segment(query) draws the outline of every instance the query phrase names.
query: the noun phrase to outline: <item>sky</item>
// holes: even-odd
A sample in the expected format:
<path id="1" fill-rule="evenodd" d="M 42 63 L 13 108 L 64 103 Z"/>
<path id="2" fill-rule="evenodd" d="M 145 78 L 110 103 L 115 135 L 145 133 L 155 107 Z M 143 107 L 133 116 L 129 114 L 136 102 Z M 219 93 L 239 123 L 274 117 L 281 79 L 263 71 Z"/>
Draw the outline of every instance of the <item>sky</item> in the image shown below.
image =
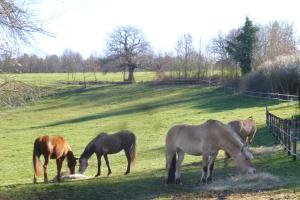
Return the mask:
<path id="1" fill-rule="evenodd" d="M 56 37 L 50 37 L 43 35 L 35 35 L 33 44 L 23 48 L 22 52 L 42 56 L 53 54 L 61 55 L 65 48 L 69 48 L 82 54 L 85 58 L 92 54 L 104 55 L 105 46 L 108 33 L 112 31 L 114 27 L 121 25 L 133 25 L 142 29 L 148 41 L 149 41 L 155 52 L 168 52 L 173 51 L 179 38 L 184 34 L 189 33 L 193 36 L 193 42 L 196 48 L 204 48 L 219 32 L 225 34 L 232 29 L 242 26 L 247 15 L 255 24 L 267 24 L 275 20 L 293 23 L 296 35 L 300 36 L 300 0 L 180 0 L 32 0 L 28 7 L 29 11 L 33 11 L 38 19 L 42 22 L 44 29 L 52 33 Z"/>

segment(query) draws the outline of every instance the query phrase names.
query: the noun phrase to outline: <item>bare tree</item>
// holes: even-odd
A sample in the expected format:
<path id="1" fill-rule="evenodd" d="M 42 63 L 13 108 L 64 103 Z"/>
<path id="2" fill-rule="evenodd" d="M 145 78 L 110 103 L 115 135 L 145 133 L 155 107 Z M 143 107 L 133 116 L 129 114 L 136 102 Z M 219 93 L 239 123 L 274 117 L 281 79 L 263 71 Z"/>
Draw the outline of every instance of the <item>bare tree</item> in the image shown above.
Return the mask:
<path id="1" fill-rule="evenodd" d="M 189 34 L 184 34 L 182 38 L 178 40 L 176 48 L 177 56 L 179 63 L 179 64 L 183 66 L 184 70 L 184 79 L 187 79 L 188 75 L 188 70 L 192 71 L 191 70 L 191 66 L 192 62 L 191 63 L 192 55 L 195 51 L 193 47 L 193 43 L 192 36 L 188 33 Z"/>
<path id="2" fill-rule="evenodd" d="M 95 81 L 97 81 L 97 79 L 96 72 L 100 70 L 100 59 L 97 57 L 93 55 L 89 55 L 91 56 L 89 57 L 85 60 L 85 66 L 87 67 L 88 71 L 92 71 L 94 75 Z"/>
<path id="3" fill-rule="evenodd" d="M 297 53 L 297 46 L 296 39 L 294 35 L 293 25 L 288 23 L 275 21 L 267 25 L 260 27 L 260 31 L 258 33 L 258 43 L 257 48 L 255 54 L 255 63 L 256 67 L 261 64 L 267 60 L 272 60 L 277 57 L 283 55 L 291 55 Z"/>
<path id="4" fill-rule="evenodd" d="M 149 43 L 146 39 L 141 29 L 133 26 L 128 25 L 126 26 L 121 26 L 117 27 L 110 33 L 108 38 L 106 47 L 108 56 L 111 56 L 119 60 L 120 67 L 128 70 L 129 75 L 127 80 L 133 83 L 134 79 L 134 72 L 136 68 L 142 67 L 143 63 L 141 58 L 150 51 L 150 47 Z"/>
<path id="5" fill-rule="evenodd" d="M 80 54 L 80 53 L 75 52 L 69 49 L 65 49 L 61 57 L 62 66 L 65 72 L 66 71 L 68 74 L 68 80 L 70 80 L 70 75 L 71 73 L 72 81 L 75 81 L 76 73 L 76 72 L 81 71 L 82 63 L 82 57 Z"/>
<path id="6" fill-rule="evenodd" d="M 212 53 L 214 53 L 218 63 L 221 65 L 221 73 L 222 79 L 224 76 L 224 65 L 226 62 L 227 59 L 228 61 L 229 56 L 226 50 L 226 44 L 227 46 L 226 38 L 225 36 L 220 33 L 219 33 L 217 37 L 212 40 L 212 44 L 211 49 Z"/>
<path id="7" fill-rule="evenodd" d="M 0 0 L 0 51 L 2 55 L 5 54 L 11 53 L 12 51 L 16 51 L 16 49 L 11 47 L 17 46 L 20 42 L 24 42 L 28 43 L 33 33 L 41 33 L 51 35 L 43 29 L 36 18 L 33 14 L 28 12 L 25 8 L 25 3 L 18 5 L 16 0 Z"/>

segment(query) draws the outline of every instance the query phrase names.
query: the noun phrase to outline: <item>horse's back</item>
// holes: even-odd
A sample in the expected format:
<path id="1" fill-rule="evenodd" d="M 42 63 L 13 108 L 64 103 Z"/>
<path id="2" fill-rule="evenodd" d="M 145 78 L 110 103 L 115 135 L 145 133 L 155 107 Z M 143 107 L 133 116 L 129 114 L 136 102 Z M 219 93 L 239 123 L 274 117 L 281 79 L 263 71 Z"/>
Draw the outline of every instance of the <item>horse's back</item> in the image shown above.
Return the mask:
<path id="1" fill-rule="evenodd" d="M 68 143 L 64 137 L 60 136 L 53 136 L 46 135 L 36 138 L 36 139 L 34 143 L 34 148 L 35 148 L 39 149 L 40 152 L 44 154 L 51 154 L 51 158 L 56 158 L 61 156 L 67 154 L 68 151 L 71 151 L 71 149 Z"/>
<path id="2" fill-rule="evenodd" d="M 200 155 L 202 152 L 202 148 L 204 144 L 208 134 L 208 129 L 206 128 L 210 125 L 207 123 L 203 123 L 205 124 L 197 125 L 191 125 L 183 124 L 174 126 L 170 128 L 166 136 L 166 140 L 165 141 L 167 150 L 169 150 L 173 151 L 178 148 L 189 154 Z"/>
<path id="3" fill-rule="evenodd" d="M 117 153 L 123 149 L 128 149 L 134 144 L 135 146 L 136 141 L 136 137 L 134 133 L 130 131 L 126 130 L 124 130 L 112 134 L 102 133 L 97 136 L 93 142 L 96 147 L 96 151 L 101 152 L 105 154 L 107 153 L 111 154 L 113 153 Z"/>

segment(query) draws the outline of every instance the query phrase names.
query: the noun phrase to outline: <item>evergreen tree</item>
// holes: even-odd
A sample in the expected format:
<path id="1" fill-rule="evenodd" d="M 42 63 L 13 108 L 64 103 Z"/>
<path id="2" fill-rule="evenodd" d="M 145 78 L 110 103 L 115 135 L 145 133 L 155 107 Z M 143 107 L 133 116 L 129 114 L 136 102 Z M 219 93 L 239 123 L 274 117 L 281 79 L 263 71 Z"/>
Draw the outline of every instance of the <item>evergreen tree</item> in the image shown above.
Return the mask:
<path id="1" fill-rule="evenodd" d="M 251 22 L 247 16 L 246 19 L 244 26 L 241 29 L 241 31 L 236 38 L 235 38 L 231 41 L 227 41 L 227 44 L 226 49 L 229 54 L 234 60 L 240 64 L 242 75 L 246 74 L 251 71 L 252 58 L 257 40 L 256 35 L 257 30 L 258 32 L 258 28 L 253 25 L 252 20 Z"/>

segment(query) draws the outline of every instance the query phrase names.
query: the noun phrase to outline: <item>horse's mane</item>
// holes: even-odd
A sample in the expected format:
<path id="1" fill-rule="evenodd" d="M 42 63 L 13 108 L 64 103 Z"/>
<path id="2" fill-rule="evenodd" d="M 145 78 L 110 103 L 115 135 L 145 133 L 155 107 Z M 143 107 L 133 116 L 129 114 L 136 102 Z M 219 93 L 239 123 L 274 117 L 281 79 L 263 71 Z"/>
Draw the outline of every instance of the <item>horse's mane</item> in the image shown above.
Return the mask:
<path id="1" fill-rule="evenodd" d="M 90 141 L 85 148 L 83 153 L 82 153 L 81 157 L 90 158 L 90 156 L 94 153 L 95 149 L 95 145 L 96 141 L 97 141 L 102 137 L 105 135 L 106 135 L 108 134 L 103 132 L 99 134 L 96 137 Z"/>
<path id="2" fill-rule="evenodd" d="M 232 145 L 236 145 L 239 149 L 243 144 L 241 140 L 241 139 L 238 134 L 227 125 L 222 123 L 222 122 L 215 120 L 209 120 L 206 122 L 211 123 L 213 123 L 218 126 L 222 129 L 223 129 L 222 134 L 224 134 L 226 138 L 230 140 L 232 144 Z"/>

